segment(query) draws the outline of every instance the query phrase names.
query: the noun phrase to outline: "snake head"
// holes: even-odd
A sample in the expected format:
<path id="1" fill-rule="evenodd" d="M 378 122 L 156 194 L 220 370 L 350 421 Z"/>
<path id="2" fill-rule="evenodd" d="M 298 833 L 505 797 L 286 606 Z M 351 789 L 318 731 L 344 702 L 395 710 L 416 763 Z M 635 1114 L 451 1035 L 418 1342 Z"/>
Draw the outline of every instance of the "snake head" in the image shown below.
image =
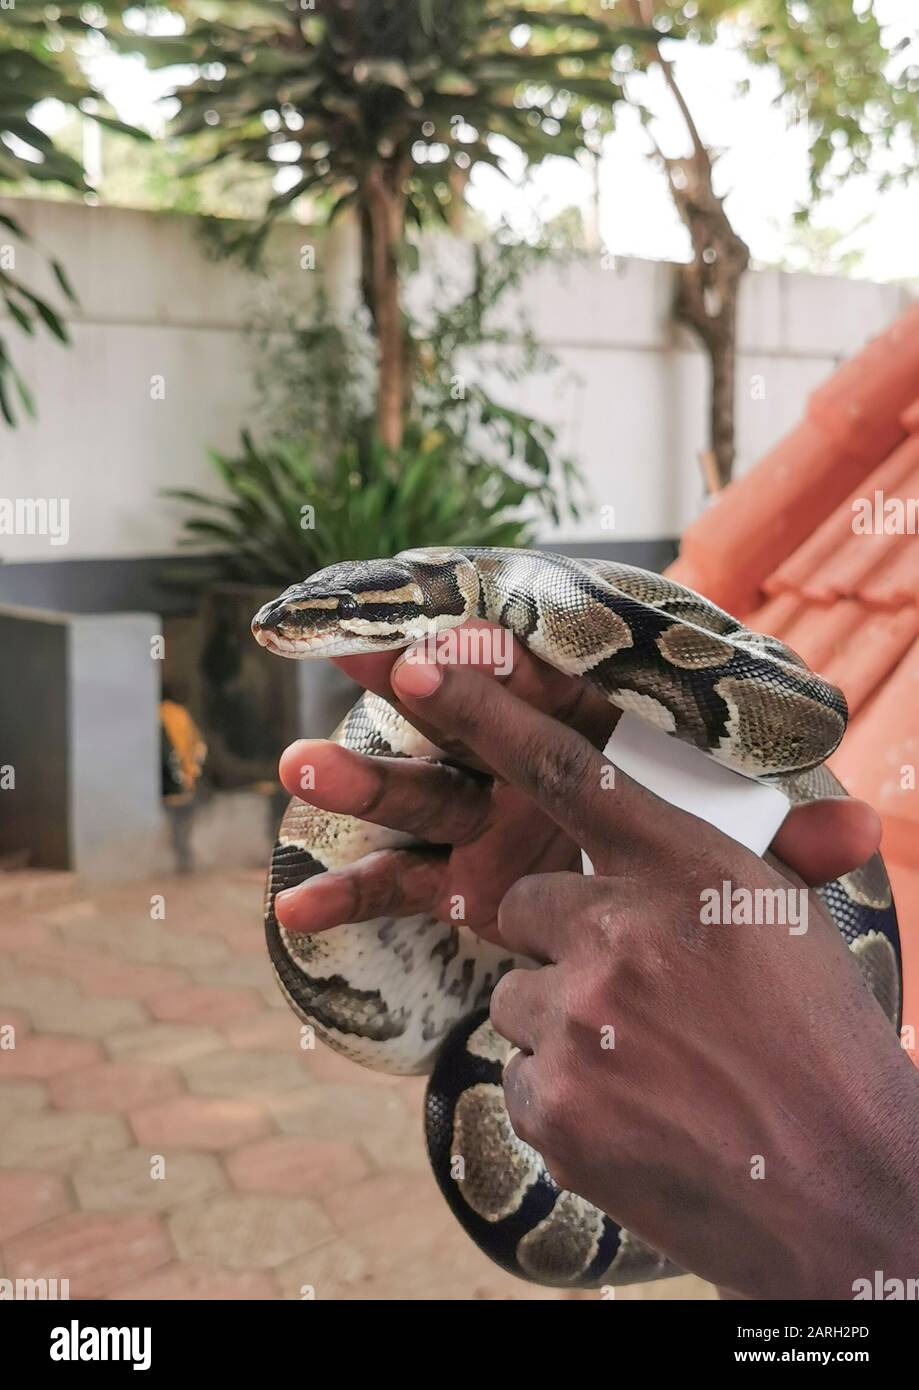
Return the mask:
<path id="1" fill-rule="evenodd" d="M 271 652 L 293 659 L 337 657 L 404 647 L 445 627 L 459 624 L 475 610 L 457 577 L 458 566 L 468 582 L 464 569 L 475 570 L 458 551 L 407 551 L 391 560 L 351 561 L 328 566 L 303 582 L 291 586 L 256 612 L 251 625 L 254 638 Z"/>

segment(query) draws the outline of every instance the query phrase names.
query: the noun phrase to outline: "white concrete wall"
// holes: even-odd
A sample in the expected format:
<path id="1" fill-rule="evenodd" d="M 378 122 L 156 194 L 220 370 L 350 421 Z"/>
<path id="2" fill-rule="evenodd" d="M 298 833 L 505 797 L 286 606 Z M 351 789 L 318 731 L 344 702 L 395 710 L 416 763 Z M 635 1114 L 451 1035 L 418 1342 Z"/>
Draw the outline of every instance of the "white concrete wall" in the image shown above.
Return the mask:
<path id="1" fill-rule="evenodd" d="M 38 396 L 39 418 L 12 432 L 0 427 L 0 497 L 69 498 L 70 543 L 53 548 L 43 536 L 0 536 L 0 557 L 5 562 L 161 555 L 175 550 L 177 512 L 158 496 L 164 486 L 214 486 L 204 451 L 210 446 L 231 450 L 252 409 L 250 370 L 241 328 L 260 293 L 260 281 L 235 265 L 207 260 L 190 218 L 68 204 L 7 200 L 7 205 L 66 266 L 81 300 L 72 317 L 74 348 L 66 351 L 43 332 L 28 340 L 6 322 L 17 362 Z M 704 503 L 698 460 L 706 435 L 706 373 L 703 358 L 669 320 L 673 273 L 666 264 L 629 260 L 607 268 L 589 263 L 543 269 L 527 284 L 523 300 L 540 337 L 561 360 L 561 376 L 525 382 L 504 397 L 558 424 L 562 444 L 585 469 L 594 502 L 578 526 L 566 525 L 555 540 L 642 539 L 677 535 Z M 769 273 L 749 275 L 742 304 L 739 404 L 739 468 L 747 467 L 799 418 L 808 391 L 902 309 L 906 294 L 900 287 Z M 304 228 L 287 226 L 277 230 L 271 248 L 272 277 L 283 277 L 294 303 L 307 296 L 315 279 L 299 268 L 300 246 L 314 238 Z M 319 258 L 333 291 L 347 285 L 354 245 L 345 230 L 321 242 Z M 46 283 L 40 261 L 22 254 L 18 268 L 31 284 Z M 617 525 L 613 535 L 601 529 L 599 507 L 614 505 Z M 754 399 L 750 382 L 757 375 L 764 379 L 765 399 Z M 165 379 L 165 400 L 150 397 L 154 377 Z"/>
<path id="2" fill-rule="evenodd" d="M 624 260 L 606 270 L 596 264 L 581 264 L 556 272 L 544 268 L 529 288 L 527 302 L 538 335 L 576 379 L 553 400 L 540 382 L 532 382 L 522 395 L 529 409 L 557 412 L 562 442 L 584 465 L 596 504 L 614 505 L 617 538 L 676 537 L 705 504 L 699 457 L 707 445 L 708 364 L 687 333 L 674 327 L 670 313 L 673 289 L 672 267 L 664 263 Z M 744 283 L 739 324 L 737 472 L 746 470 L 799 420 L 809 392 L 905 307 L 906 293 L 898 287 L 820 277 L 751 272 Z M 597 510 L 588 510 L 577 529 L 566 527 L 564 539 L 588 540 L 599 536 Z"/>

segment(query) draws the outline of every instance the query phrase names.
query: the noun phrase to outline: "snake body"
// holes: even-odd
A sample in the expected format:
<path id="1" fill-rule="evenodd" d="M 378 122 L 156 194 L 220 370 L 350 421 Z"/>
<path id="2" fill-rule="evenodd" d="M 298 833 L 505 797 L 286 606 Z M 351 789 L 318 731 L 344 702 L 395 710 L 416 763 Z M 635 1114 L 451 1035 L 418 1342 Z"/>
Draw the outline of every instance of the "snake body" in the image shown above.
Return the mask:
<path id="1" fill-rule="evenodd" d="M 844 697 L 776 639 L 752 632 L 701 596 L 654 573 L 607 561 L 591 561 L 526 550 L 436 548 L 404 552 L 391 560 L 339 563 L 288 589 L 253 618 L 253 634 L 268 649 L 289 658 L 336 656 L 401 647 L 479 617 L 501 625 L 551 667 L 591 682 L 610 702 L 751 778 L 778 784 L 794 804 L 846 793 L 823 764 L 844 734 L 847 715 Z M 489 1025 L 487 1006 L 494 984 L 508 969 L 534 964 L 478 938 L 465 926 L 420 916 L 343 925 L 314 936 L 288 934 L 274 917 L 275 894 L 327 869 L 339 868 L 374 850 L 407 844 L 408 836 L 292 800 L 284 816 L 270 865 L 265 914 L 268 952 L 290 1008 L 329 1046 L 370 1068 L 397 1073 L 430 1073 L 425 1107 L 428 1149 L 436 1179 L 455 1214 L 476 1243 L 503 1268 L 532 1281 L 560 1287 L 617 1285 L 677 1273 L 672 1265 L 579 1196 L 557 1188 L 538 1153 L 514 1135 L 504 1104 L 500 1075 L 513 1049 Z M 877 854 L 865 867 L 818 890 L 861 970 L 866 984 L 895 1026 L 900 1012 L 900 953 L 895 911 L 883 862 Z M 439 758 L 442 754 L 379 697 L 365 693 L 332 736 L 335 741 L 369 755 Z"/>

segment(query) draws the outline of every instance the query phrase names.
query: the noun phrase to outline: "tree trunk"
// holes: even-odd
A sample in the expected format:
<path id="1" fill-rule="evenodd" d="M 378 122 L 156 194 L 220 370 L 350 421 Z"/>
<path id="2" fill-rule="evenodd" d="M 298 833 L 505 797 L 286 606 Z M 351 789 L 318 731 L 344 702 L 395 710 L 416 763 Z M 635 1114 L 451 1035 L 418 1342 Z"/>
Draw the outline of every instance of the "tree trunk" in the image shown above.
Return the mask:
<path id="1" fill-rule="evenodd" d="M 726 302 L 722 311 L 719 331 L 707 345 L 711 368 L 710 445 L 715 459 L 719 484 L 723 488 L 731 479 L 735 455 L 736 377 L 736 305 L 739 281 L 731 287 L 731 298 Z"/>
<path id="2" fill-rule="evenodd" d="M 374 297 L 373 270 L 373 227 L 367 202 L 362 200 L 358 208 L 358 217 L 360 236 L 361 265 L 360 270 L 360 287 L 362 300 L 370 315 L 372 332 L 376 333 L 376 315 Z"/>
<path id="3" fill-rule="evenodd" d="M 469 178 L 469 172 L 458 167 L 451 162 L 448 172 L 448 179 L 450 190 L 450 199 L 447 210 L 447 223 L 450 230 L 456 236 L 464 236 L 466 221 L 466 212 L 465 193 Z"/>
<path id="4" fill-rule="evenodd" d="M 741 280 L 749 264 L 749 249 L 731 226 L 713 186 L 712 161 L 676 79 L 672 64 L 663 57 L 656 42 L 649 48 L 680 111 L 694 152 L 686 159 L 667 159 L 651 137 L 657 154 L 666 170 L 674 203 L 692 239 L 693 261 L 679 267 L 673 316 L 696 333 L 708 353 L 711 369 L 710 414 L 710 451 L 702 461 L 708 487 L 723 487 L 730 480 L 734 464 L 736 345 L 737 305 Z M 629 0 L 629 14 L 637 24 L 651 26 L 657 10 L 656 0 Z"/>
<path id="5" fill-rule="evenodd" d="M 366 219 L 362 226 L 365 233 L 365 293 L 368 287 L 366 272 L 369 272 L 370 307 L 377 338 L 378 358 L 377 428 L 380 438 L 386 447 L 395 450 L 401 447 L 405 404 L 404 363 L 404 335 L 401 306 L 399 256 L 403 238 L 405 215 L 404 166 L 401 160 L 373 165 L 363 184 Z M 366 245 L 368 231 L 370 245 Z"/>
<path id="6" fill-rule="evenodd" d="M 711 162 L 707 152 L 698 148 L 694 155 L 684 160 L 665 160 L 673 199 L 692 239 L 693 261 L 679 266 L 674 311 L 676 319 L 690 328 L 704 345 L 711 369 L 710 442 L 718 485 L 722 487 L 732 478 L 735 448 L 736 325 L 739 291 L 742 278 L 749 264 L 749 249 L 729 224 L 721 199 L 714 194 Z"/>

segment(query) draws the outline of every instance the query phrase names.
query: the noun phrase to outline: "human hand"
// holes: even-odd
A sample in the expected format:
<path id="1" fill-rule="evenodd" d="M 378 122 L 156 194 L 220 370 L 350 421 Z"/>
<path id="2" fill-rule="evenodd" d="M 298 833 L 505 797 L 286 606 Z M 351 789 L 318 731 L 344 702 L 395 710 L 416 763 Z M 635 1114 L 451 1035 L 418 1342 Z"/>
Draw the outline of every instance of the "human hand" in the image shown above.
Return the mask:
<path id="1" fill-rule="evenodd" d="M 410 834 L 436 848 L 379 851 L 340 870 L 315 877 L 277 896 L 277 919 L 290 931 L 311 932 L 382 915 L 406 916 L 423 911 L 450 922 L 452 902 L 463 901 L 465 924 L 488 940 L 498 941 L 497 912 L 506 891 L 521 877 L 536 872 L 580 869 L 580 849 L 562 827 L 514 783 L 474 774 L 487 764 L 447 730 L 437 727 L 423 706 L 407 708 L 394 693 L 390 678 L 397 661 L 400 681 L 407 669 L 398 652 L 341 658 L 336 663 L 359 684 L 388 701 L 431 741 L 443 747 L 465 767 L 394 758 L 366 757 L 324 740 L 299 740 L 286 750 L 280 762 L 281 780 L 291 794 L 325 810 L 343 813 Z M 866 860 L 877 846 L 879 823 L 872 810 L 857 801 L 837 801 L 795 808 L 776 837 L 772 852 L 813 884 L 831 880 Z M 509 676 L 502 679 L 503 690 L 578 732 L 598 749 L 605 746 L 619 713 L 587 683 L 551 669 L 515 641 Z M 313 768 L 315 787 L 302 789 L 302 767 Z M 494 676 L 494 660 L 479 668 Z M 487 631 L 491 624 L 468 624 Z"/>
<path id="2" fill-rule="evenodd" d="M 278 919 L 287 930 L 309 932 L 384 915 L 406 916 L 422 911 L 451 922 L 451 903 L 464 902 L 464 923 L 486 939 L 497 941 L 497 911 L 505 892 L 523 874 L 578 868 L 581 852 L 567 834 L 517 788 L 489 777 L 483 764 L 471 751 L 400 704 L 389 681 L 400 652 L 390 652 L 338 659 L 337 664 L 360 685 L 388 700 L 425 735 L 465 766 L 397 758 L 367 757 L 324 740 L 299 740 L 286 750 L 280 761 L 280 778 L 289 792 L 317 807 L 346 814 L 407 833 L 428 844 L 427 848 L 378 851 L 343 869 L 321 875 L 279 895 L 274 904 Z M 599 748 L 605 746 L 619 713 L 589 684 L 553 670 L 514 641 L 511 661 L 483 660 L 479 668 L 494 676 L 496 664 L 509 669 L 503 684 L 513 695 L 571 727 Z M 315 786 L 306 792 L 302 786 L 302 767 L 312 768 Z M 480 622 L 463 626 L 495 632 L 494 625 Z M 481 647 L 482 657 L 496 654 L 486 641 Z"/>
<path id="3" fill-rule="evenodd" d="M 919 1133 L 919 1079 L 861 979 L 841 937 L 816 899 L 807 900 L 806 930 L 794 935 L 776 926 L 704 925 L 699 907 L 704 895 L 724 883 L 786 895 L 803 891 L 801 880 L 616 774 L 589 742 L 475 671 L 399 662 L 392 683 L 407 711 L 471 750 L 506 784 L 525 794 L 594 860 L 596 878 L 565 872 L 521 877 L 504 897 L 498 916 L 498 934 L 508 948 L 542 962 L 539 970 L 510 972 L 495 987 L 491 1021 L 520 1051 L 504 1073 L 507 1104 L 515 1131 L 542 1154 L 558 1184 L 584 1196 L 674 1262 L 748 1297 L 852 1297 L 853 1281 L 881 1268 L 887 1276 L 911 1278 L 919 1252 L 914 1154 Z M 780 850 L 808 878 L 837 876 L 827 836 L 866 857 L 877 843 L 868 808 L 837 802 L 812 805 L 787 821 Z"/>

